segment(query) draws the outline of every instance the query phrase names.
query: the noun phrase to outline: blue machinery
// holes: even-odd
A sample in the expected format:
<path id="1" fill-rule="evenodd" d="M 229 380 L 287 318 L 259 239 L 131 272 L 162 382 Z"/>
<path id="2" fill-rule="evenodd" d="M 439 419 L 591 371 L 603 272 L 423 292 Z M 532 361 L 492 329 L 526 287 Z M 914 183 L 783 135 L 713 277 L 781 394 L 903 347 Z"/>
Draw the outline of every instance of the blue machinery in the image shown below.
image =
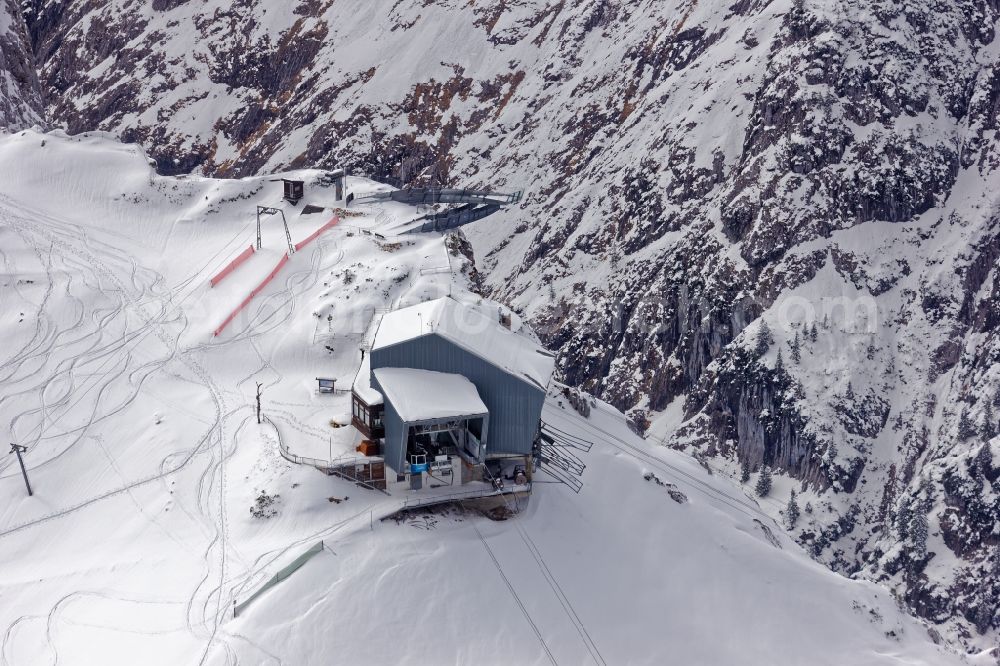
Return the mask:
<path id="1" fill-rule="evenodd" d="M 446 210 L 429 214 L 414 220 L 415 225 L 401 233 L 419 233 L 433 231 L 442 231 L 459 227 L 484 218 L 509 205 L 513 205 L 521 201 L 522 195 L 521 191 L 510 194 L 476 190 L 432 188 L 412 188 L 373 193 L 354 199 L 356 203 L 365 203 L 379 201 L 392 201 L 412 205 L 457 204 Z"/>

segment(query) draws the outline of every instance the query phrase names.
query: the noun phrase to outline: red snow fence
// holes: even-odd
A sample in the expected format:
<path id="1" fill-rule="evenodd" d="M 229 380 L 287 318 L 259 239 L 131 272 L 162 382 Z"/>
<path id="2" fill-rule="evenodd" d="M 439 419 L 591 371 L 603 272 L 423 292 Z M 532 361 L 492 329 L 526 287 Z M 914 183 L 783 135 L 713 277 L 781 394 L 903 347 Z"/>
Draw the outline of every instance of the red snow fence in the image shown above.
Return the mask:
<path id="1" fill-rule="evenodd" d="M 298 251 L 314 240 L 320 235 L 340 222 L 339 217 L 335 216 L 332 219 L 309 236 L 295 245 L 295 250 Z"/>
<path id="2" fill-rule="evenodd" d="M 213 337 L 218 336 L 252 300 L 256 296 L 271 282 L 289 260 L 289 256 L 286 252 L 279 261 L 275 267 L 262 281 L 228 316 L 223 322 L 214 332 Z"/>
<path id="3" fill-rule="evenodd" d="M 255 251 L 253 245 L 251 245 L 238 256 L 216 275 L 210 279 L 211 287 L 215 286 L 253 255 Z"/>

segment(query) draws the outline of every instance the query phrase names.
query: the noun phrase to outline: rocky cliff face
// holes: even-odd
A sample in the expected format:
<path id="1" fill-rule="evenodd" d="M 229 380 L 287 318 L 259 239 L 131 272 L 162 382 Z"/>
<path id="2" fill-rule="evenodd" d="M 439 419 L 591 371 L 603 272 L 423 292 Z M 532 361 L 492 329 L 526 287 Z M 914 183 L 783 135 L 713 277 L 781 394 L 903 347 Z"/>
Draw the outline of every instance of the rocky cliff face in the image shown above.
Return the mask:
<path id="1" fill-rule="evenodd" d="M 805 508 L 793 531 L 818 559 L 843 572 L 883 581 L 948 638 L 972 647 L 997 640 L 1000 440 L 995 438 L 1000 410 L 1000 280 L 1000 212 L 994 192 L 1000 179 L 1000 47 L 996 1 L 734 0 L 730 3 L 670 0 L 567 2 L 560 0 L 399 0 L 390 7 L 361 0 L 312 0 L 286 3 L 93 0 L 71 3 L 28 0 L 25 12 L 51 120 L 73 131 L 104 129 L 141 143 L 164 171 L 240 175 L 303 165 L 340 166 L 400 185 L 431 181 L 527 190 L 521 207 L 468 229 L 488 290 L 529 316 L 559 357 L 561 377 L 627 410 L 635 427 L 730 473 L 770 466 L 783 480 L 761 506 L 778 515 L 793 481 Z M 658 428 L 656 414 L 668 408 L 685 416 L 676 431 Z"/>
<path id="2" fill-rule="evenodd" d="M 37 124 L 41 124 L 44 114 L 40 87 L 26 25 L 17 0 L 0 0 L 0 130 L 14 131 Z"/>

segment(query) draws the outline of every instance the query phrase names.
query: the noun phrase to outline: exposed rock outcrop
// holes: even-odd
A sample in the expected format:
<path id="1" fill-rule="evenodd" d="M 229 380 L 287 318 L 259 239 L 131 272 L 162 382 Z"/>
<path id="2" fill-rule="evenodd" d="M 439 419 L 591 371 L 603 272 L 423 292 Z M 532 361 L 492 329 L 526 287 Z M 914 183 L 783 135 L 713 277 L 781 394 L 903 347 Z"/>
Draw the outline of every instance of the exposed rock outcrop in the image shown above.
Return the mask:
<path id="1" fill-rule="evenodd" d="M 0 130 L 15 131 L 37 124 L 43 124 L 44 114 L 40 84 L 35 67 L 31 43 L 18 0 L 0 0 Z"/>

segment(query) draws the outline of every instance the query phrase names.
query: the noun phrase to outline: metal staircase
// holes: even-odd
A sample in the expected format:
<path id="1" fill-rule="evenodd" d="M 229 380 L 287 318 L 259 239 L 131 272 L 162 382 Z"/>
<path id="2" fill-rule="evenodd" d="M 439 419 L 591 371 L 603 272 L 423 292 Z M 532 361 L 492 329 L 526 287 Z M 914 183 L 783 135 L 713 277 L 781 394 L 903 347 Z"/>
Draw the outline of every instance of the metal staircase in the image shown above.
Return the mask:
<path id="1" fill-rule="evenodd" d="M 564 484 L 571 488 L 574 492 L 579 493 L 583 486 L 581 478 L 587 466 L 573 451 L 589 452 L 592 447 L 593 443 L 570 434 L 546 423 L 542 422 L 536 459 L 538 463 L 538 469 L 546 473 L 555 480 Z"/>
<path id="2" fill-rule="evenodd" d="M 358 197 L 354 201 L 358 203 L 365 203 L 377 201 L 392 201 L 412 205 L 451 204 L 465 204 L 503 206 L 512 205 L 521 201 L 523 193 L 519 191 L 512 193 L 503 193 L 484 190 L 434 188 L 409 188 L 398 190 L 381 191 Z"/>
<path id="3" fill-rule="evenodd" d="M 379 191 L 354 199 L 357 203 L 363 205 L 377 202 L 390 201 L 421 207 L 439 204 L 454 205 L 454 207 L 438 212 L 433 212 L 411 221 L 407 229 L 398 233 L 407 234 L 450 230 L 484 218 L 498 211 L 503 207 L 516 204 L 521 201 L 523 195 L 521 191 L 505 193 L 482 190 L 433 188 L 409 188 L 400 190 Z M 379 217 L 376 222 L 385 222 Z"/>

